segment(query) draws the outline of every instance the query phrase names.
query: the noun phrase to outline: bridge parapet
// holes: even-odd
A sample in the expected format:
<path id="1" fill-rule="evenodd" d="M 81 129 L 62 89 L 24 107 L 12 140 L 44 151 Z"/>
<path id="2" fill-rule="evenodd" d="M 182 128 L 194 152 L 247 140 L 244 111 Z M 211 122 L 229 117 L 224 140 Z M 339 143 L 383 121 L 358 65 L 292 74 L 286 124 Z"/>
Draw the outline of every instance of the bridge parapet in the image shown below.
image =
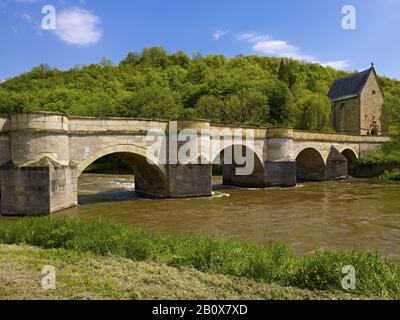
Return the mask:
<path id="1" fill-rule="evenodd" d="M 319 141 L 339 143 L 384 143 L 390 141 L 390 137 L 384 136 L 369 136 L 351 135 L 332 133 L 317 132 L 313 132 L 294 130 L 293 133 L 293 139 L 296 140 Z"/>
<path id="2" fill-rule="evenodd" d="M 266 138 L 268 129 L 267 128 L 263 128 L 247 126 L 232 125 L 214 124 L 210 123 L 210 130 L 214 136 L 218 136 L 222 137 L 226 134 L 230 134 L 232 136 L 237 136 L 239 135 L 243 137 L 246 137 L 246 131 L 251 130 L 254 136 L 254 139 L 258 140 L 262 140 Z"/>
<path id="3" fill-rule="evenodd" d="M 311 132 L 303 131 L 294 131 L 293 140 L 294 138 L 294 152 L 293 156 L 296 157 L 303 149 L 312 147 L 320 152 L 325 162 L 327 159 L 332 146 L 334 146 L 339 152 L 343 152 L 346 149 L 350 149 L 355 153 L 357 157 L 360 157 L 377 150 L 385 143 L 391 140 L 389 136 L 369 136 L 351 135 L 332 133 Z"/>
<path id="4" fill-rule="evenodd" d="M 10 131 L 14 132 L 17 131 L 34 131 L 38 132 L 42 131 L 49 132 L 68 132 L 69 128 L 68 123 L 68 119 L 65 115 L 53 113 L 38 112 L 36 113 L 31 113 L 11 114 L 10 119 Z"/>
<path id="5" fill-rule="evenodd" d="M 162 120 L 138 119 L 116 118 L 103 118 L 81 117 L 69 117 L 69 131 L 72 133 L 91 133 L 95 132 L 102 133 L 125 133 L 143 133 L 147 132 L 152 129 L 156 128 L 166 132 L 168 128 L 169 121 Z"/>
<path id="6" fill-rule="evenodd" d="M 19 166 L 26 166 L 31 162 L 35 162 L 46 156 L 62 165 L 69 166 L 69 120 L 65 115 L 53 113 L 39 112 L 35 113 L 12 114 L 10 117 L 10 129 L 9 133 L 11 153 L 11 159 L 14 165 Z"/>

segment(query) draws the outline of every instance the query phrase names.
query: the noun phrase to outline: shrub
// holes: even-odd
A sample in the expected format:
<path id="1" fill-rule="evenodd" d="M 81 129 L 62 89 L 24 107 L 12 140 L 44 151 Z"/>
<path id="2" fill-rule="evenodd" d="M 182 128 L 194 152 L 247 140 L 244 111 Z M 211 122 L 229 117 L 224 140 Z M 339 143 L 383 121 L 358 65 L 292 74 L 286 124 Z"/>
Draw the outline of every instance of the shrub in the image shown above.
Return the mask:
<path id="1" fill-rule="evenodd" d="M 384 180 L 400 181 L 400 170 L 399 168 L 389 171 L 385 171 L 385 172 L 380 178 Z"/>

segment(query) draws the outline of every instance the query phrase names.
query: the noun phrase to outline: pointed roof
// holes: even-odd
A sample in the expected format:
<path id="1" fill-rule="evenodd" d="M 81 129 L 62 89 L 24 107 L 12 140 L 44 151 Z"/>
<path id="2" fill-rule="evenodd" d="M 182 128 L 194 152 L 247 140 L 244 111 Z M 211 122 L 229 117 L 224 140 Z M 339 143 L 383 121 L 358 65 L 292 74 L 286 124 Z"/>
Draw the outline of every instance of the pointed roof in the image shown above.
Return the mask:
<path id="1" fill-rule="evenodd" d="M 376 74 L 374 67 L 373 66 L 367 70 L 363 71 L 341 79 L 336 80 L 332 86 L 328 94 L 329 99 L 333 102 L 356 97 L 360 95 L 371 73 L 373 72 Z"/>

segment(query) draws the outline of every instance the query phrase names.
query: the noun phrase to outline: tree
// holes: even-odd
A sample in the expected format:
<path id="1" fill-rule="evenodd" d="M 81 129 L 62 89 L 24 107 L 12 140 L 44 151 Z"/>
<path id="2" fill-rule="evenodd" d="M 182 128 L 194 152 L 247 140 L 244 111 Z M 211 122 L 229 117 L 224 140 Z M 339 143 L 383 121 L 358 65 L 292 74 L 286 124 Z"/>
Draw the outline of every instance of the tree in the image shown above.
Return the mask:
<path id="1" fill-rule="evenodd" d="M 202 96 L 197 102 L 195 108 L 195 109 L 200 116 L 200 117 L 204 119 L 208 119 L 213 122 L 216 123 L 220 123 L 221 121 L 221 115 L 224 109 L 224 101 L 220 97 L 214 96 Z"/>
<path id="2" fill-rule="evenodd" d="M 121 61 L 121 65 L 131 65 L 136 66 L 134 65 L 139 65 L 141 61 L 141 55 L 137 53 L 129 52 L 127 56 L 124 60 Z"/>
<path id="3" fill-rule="evenodd" d="M 203 58 L 201 52 L 199 51 L 194 51 L 192 55 L 192 59 L 194 60 L 198 60 Z"/>
<path id="4" fill-rule="evenodd" d="M 289 104 L 289 98 L 290 92 L 286 84 L 278 80 L 273 87 L 267 89 L 268 102 L 269 106 L 270 118 L 271 123 L 279 125 L 287 125 L 291 123 L 292 119 L 292 115 L 291 110 Z"/>
<path id="5" fill-rule="evenodd" d="M 286 83 L 289 88 L 293 88 L 292 87 L 296 82 L 296 76 L 293 69 L 293 62 L 290 60 L 286 59 L 282 59 L 281 62 L 278 73 L 278 77 L 282 82 Z"/>
<path id="6" fill-rule="evenodd" d="M 169 64 L 169 56 L 165 49 L 162 47 L 152 47 L 150 48 L 145 48 L 142 53 L 141 56 L 142 57 L 141 62 L 143 64 L 155 67 L 160 67 L 164 68 L 168 66 Z"/>
<path id="7" fill-rule="evenodd" d="M 109 59 L 105 57 L 103 57 L 100 63 L 100 65 L 104 68 L 111 68 L 113 66 L 113 62 Z"/>
<path id="8" fill-rule="evenodd" d="M 316 94 L 311 94 L 302 101 L 298 107 L 295 127 L 298 129 L 305 130 L 326 131 L 330 129 L 330 118 L 331 112 L 330 108 L 330 103 L 327 97 Z"/>
<path id="9" fill-rule="evenodd" d="M 171 56 L 172 63 L 186 69 L 190 64 L 191 61 L 189 56 L 186 55 L 186 53 L 180 50 Z"/>
<path id="10" fill-rule="evenodd" d="M 161 47 L 146 48 L 140 53 L 130 52 L 116 67 L 105 57 L 100 63 L 76 68 L 63 72 L 43 64 L 19 76 L 0 83 L 0 113 L 41 110 L 60 111 L 73 115 L 140 117 L 176 119 L 206 118 L 214 122 L 229 124 L 272 125 L 285 125 L 307 130 L 329 130 L 329 122 L 331 111 L 327 93 L 334 80 L 350 74 L 330 67 L 326 68 L 314 63 L 305 63 L 290 59 L 255 56 L 241 56 L 230 58 L 219 55 L 203 56 L 197 52 L 191 60 L 182 50 L 171 54 Z M 400 128 L 400 81 L 380 76 L 381 85 L 385 96 L 385 111 L 391 119 L 391 131 Z"/>
<path id="11" fill-rule="evenodd" d="M 154 86 L 150 86 L 139 89 L 131 95 L 127 96 L 125 101 L 123 102 L 125 106 L 125 114 L 126 116 L 139 118 L 140 117 L 156 119 L 178 119 L 183 108 L 177 104 L 171 92 L 167 89 Z"/>

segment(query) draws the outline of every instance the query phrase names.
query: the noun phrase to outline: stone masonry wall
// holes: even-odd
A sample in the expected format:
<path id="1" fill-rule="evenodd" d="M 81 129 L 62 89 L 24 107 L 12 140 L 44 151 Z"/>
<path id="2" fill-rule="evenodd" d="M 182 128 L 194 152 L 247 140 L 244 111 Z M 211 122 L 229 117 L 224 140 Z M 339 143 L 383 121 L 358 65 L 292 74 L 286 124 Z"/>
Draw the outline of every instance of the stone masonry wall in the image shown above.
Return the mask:
<path id="1" fill-rule="evenodd" d="M 334 103 L 333 108 L 332 116 L 333 120 L 332 119 L 334 129 L 339 133 L 350 134 L 360 134 L 360 112 L 359 107 L 360 101 L 358 97 L 354 98 L 343 101 L 341 101 Z"/>
<path id="2" fill-rule="evenodd" d="M 48 182 L 50 176 L 49 167 L 38 168 L 16 168 L 11 166 L 6 169 L 3 168 L 0 173 L 1 177 L 1 194 L 2 194 L 0 210 L 2 214 L 13 215 L 38 215 L 46 213 L 50 213 L 50 187 Z"/>
<path id="3" fill-rule="evenodd" d="M 161 121 L 149 120 L 129 119 L 123 118 L 106 118 L 98 119 L 100 118 L 80 117 L 69 117 L 69 131 L 73 133 L 88 133 L 92 132 L 105 133 L 117 132 L 134 133 L 140 133 L 145 134 L 151 129 L 157 128 L 165 132 L 168 128 L 168 121 L 162 120 Z"/>
<path id="4" fill-rule="evenodd" d="M 0 117 L 0 166 L 5 163 L 9 161 L 11 157 L 10 143 L 10 139 L 8 133 L 10 126 L 9 119 L 7 118 Z"/>
<path id="5" fill-rule="evenodd" d="M 371 134 L 371 130 L 375 125 L 379 130 L 378 134 L 381 134 L 382 128 L 386 129 L 386 124 L 382 123 L 384 122 L 382 106 L 383 106 L 384 100 L 381 89 L 378 84 L 378 81 L 374 73 L 371 73 L 363 90 L 361 96 L 361 112 L 360 116 L 361 122 L 361 130 L 360 134 L 363 135 Z"/>

